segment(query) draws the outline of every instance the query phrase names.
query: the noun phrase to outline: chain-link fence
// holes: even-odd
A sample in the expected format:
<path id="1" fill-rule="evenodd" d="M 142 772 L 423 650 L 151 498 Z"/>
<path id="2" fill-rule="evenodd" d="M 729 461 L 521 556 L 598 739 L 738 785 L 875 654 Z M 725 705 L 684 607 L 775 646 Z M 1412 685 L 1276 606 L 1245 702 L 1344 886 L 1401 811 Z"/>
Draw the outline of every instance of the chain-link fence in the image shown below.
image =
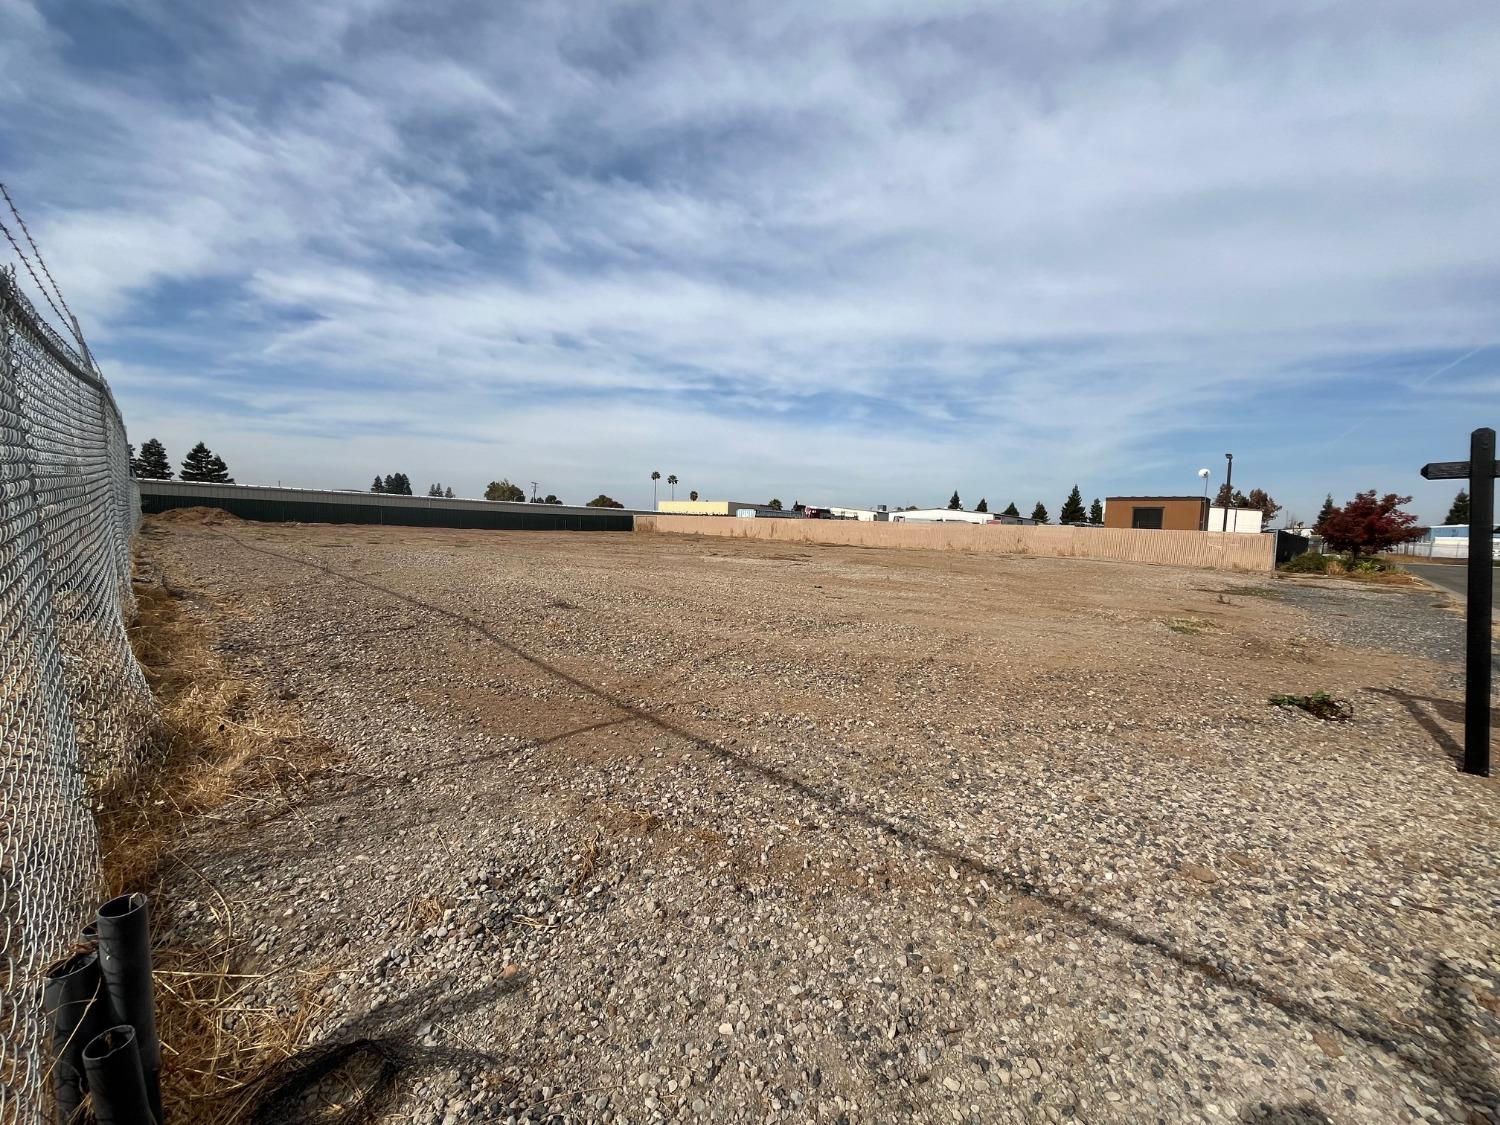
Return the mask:
<path id="1" fill-rule="evenodd" d="M 111 393 L 91 362 L 40 318 L 9 272 L 0 270 L 0 748 L 0 1044 L 0 1123 L 36 1121 L 43 1113 L 46 1067 L 40 1027 L 40 977 L 48 964 L 68 949 L 99 899 L 99 855 L 91 803 L 103 778 L 132 761 L 144 741 L 151 714 L 150 692 L 128 644 L 125 623 L 130 604 L 130 545 L 136 514 L 123 421 Z"/>

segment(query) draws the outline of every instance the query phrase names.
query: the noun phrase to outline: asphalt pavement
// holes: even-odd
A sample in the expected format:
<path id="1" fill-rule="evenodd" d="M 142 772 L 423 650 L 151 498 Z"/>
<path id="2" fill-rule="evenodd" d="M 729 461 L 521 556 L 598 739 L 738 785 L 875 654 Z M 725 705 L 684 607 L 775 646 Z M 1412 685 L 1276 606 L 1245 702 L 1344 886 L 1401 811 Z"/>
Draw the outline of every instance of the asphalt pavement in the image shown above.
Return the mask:
<path id="1" fill-rule="evenodd" d="M 1399 565 L 1419 577 L 1454 595 L 1461 600 L 1466 599 L 1467 563 L 1418 563 L 1402 559 Z"/>

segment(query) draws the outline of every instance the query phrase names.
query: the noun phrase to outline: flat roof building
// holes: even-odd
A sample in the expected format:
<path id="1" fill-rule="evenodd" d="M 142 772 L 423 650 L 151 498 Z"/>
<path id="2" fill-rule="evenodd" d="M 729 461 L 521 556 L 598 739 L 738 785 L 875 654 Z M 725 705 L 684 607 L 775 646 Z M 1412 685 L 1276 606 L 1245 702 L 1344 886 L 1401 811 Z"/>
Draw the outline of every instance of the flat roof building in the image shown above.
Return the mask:
<path id="1" fill-rule="evenodd" d="M 1205 530 L 1209 506 L 1208 498 L 1193 496 L 1118 496 L 1105 499 L 1105 528 L 1199 531 Z"/>
<path id="2" fill-rule="evenodd" d="M 658 501 L 657 512 L 664 514 L 708 515 L 728 516 L 737 514 L 741 510 L 748 509 L 753 511 L 760 505 L 724 500 L 689 500 Z"/>
<path id="3" fill-rule="evenodd" d="M 958 522 L 976 524 L 984 524 L 1000 522 L 994 513 L 968 511 L 943 508 L 903 510 L 889 511 L 889 522 Z"/>

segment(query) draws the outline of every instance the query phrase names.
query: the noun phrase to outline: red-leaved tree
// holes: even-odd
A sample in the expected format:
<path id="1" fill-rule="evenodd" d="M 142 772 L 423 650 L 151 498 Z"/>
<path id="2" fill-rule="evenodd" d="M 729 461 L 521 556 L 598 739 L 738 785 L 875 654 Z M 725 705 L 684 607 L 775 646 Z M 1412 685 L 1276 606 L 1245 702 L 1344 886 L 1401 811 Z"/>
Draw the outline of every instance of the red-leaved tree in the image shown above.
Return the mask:
<path id="1" fill-rule="evenodd" d="M 1378 499 L 1374 489 L 1357 494 L 1341 508 L 1336 509 L 1320 518 L 1314 529 L 1335 550 L 1348 552 L 1353 556 L 1378 553 L 1401 543 L 1421 538 L 1428 529 L 1418 525 L 1414 514 L 1400 510 L 1401 505 L 1409 503 L 1413 497 L 1390 493 Z"/>

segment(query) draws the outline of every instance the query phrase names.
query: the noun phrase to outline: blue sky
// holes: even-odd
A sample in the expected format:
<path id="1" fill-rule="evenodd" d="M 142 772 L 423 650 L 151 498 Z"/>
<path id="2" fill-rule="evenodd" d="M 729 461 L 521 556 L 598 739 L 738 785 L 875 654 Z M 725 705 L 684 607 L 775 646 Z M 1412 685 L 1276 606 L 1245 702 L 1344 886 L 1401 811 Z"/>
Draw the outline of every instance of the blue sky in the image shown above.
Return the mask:
<path id="1" fill-rule="evenodd" d="M 239 480 L 356 487 L 389 470 L 472 494 L 501 476 L 580 502 L 603 490 L 630 504 L 649 504 L 652 468 L 710 496 L 896 505 L 962 497 L 1056 508 L 1076 480 L 1086 495 L 1197 492 L 1196 470 L 1235 452 L 1237 484 L 1265 487 L 1297 516 L 1365 487 L 1413 493 L 1424 519 L 1441 519 L 1454 488 L 1416 477 L 1423 461 L 1465 456 L 1468 431 L 1500 413 L 1500 7 L 1489 0 L 1222 3 L 1088 0 L 1023 3 L 454 3 L 0 2 L 0 166 L 119 395 L 135 441 L 159 435 L 176 458 L 200 437 L 226 458 Z"/>

